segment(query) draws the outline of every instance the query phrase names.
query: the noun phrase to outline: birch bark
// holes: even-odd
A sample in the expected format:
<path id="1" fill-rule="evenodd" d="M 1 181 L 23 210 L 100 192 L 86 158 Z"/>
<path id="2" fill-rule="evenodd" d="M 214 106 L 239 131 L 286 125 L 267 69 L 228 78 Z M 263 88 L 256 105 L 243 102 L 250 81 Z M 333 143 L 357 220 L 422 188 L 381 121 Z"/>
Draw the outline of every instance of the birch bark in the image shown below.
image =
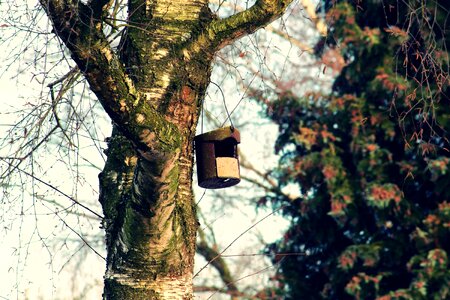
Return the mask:
<path id="1" fill-rule="evenodd" d="M 127 26 L 118 50 L 112 48 L 103 31 L 108 11 L 113 2 L 108 0 L 91 0 L 86 3 L 74 0 L 39 0 L 52 23 L 54 31 L 65 45 L 95 94 L 114 124 L 114 130 L 108 143 L 107 160 L 104 170 L 100 175 L 100 202 L 103 207 L 107 249 L 107 265 L 104 294 L 104 299 L 192 299 L 192 277 L 197 225 L 192 188 L 193 139 L 201 105 L 209 82 L 214 54 L 224 46 L 245 35 L 253 32 L 280 16 L 292 0 L 259 0 L 249 9 L 225 19 L 216 19 L 208 8 L 208 0 L 129 0 Z"/>

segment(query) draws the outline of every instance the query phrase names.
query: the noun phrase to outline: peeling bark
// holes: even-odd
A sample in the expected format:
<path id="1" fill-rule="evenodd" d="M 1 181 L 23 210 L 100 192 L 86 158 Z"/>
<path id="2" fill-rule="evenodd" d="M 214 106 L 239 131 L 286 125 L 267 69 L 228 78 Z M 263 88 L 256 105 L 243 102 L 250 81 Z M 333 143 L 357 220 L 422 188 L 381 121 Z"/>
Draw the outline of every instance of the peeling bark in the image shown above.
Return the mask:
<path id="1" fill-rule="evenodd" d="M 101 104 L 114 123 L 113 133 L 108 143 L 107 160 L 104 170 L 99 176 L 101 189 L 100 198 L 104 214 L 103 225 L 106 231 L 107 261 L 104 295 L 104 299 L 192 299 L 192 276 L 196 237 L 198 225 L 192 189 L 193 140 L 201 105 L 209 82 L 214 54 L 221 48 L 246 34 L 253 32 L 281 15 L 291 0 L 259 0 L 251 9 L 222 20 L 213 17 L 206 0 L 129 0 L 128 26 L 123 36 L 119 54 L 113 50 L 103 32 L 104 18 L 113 2 L 108 0 L 89 0 L 87 4 L 74 0 L 39 0 L 52 22 L 54 31 L 63 42 Z"/>

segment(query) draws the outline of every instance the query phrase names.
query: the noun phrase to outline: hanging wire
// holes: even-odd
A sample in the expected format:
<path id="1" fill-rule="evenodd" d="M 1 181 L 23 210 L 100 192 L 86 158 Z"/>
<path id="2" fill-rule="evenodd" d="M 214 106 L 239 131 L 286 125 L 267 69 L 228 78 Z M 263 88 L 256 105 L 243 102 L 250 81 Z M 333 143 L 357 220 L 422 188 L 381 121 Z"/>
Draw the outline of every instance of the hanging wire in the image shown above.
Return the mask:
<path id="1" fill-rule="evenodd" d="M 204 109 L 205 99 L 203 99 L 201 106 L 201 134 L 203 134 L 204 122 Z"/>
<path id="2" fill-rule="evenodd" d="M 234 112 L 239 106 L 246 96 L 248 91 L 250 88 L 253 82 L 257 77 L 257 73 L 256 75 L 255 73 L 253 77 L 247 85 L 246 88 L 243 93 L 242 96 L 238 102 L 233 109 L 232 109 L 230 114 L 233 114 Z"/>
<path id="3" fill-rule="evenodd" d="M 211 81 L 210 83 L 214 84 L 219 90 L 221 92 L 226 113 L 227 113 L 227 117 L 223 123 L 222 123 L 221 127 L 223 127 L 227 121 L 228 120 L 230 121 L 231 127 L 230 125 L 231 131 L 234 131 L 234 126 L 231 117 L 231 115 L 228 110 L 226 103 L 224 94 L 220 86 L 214 82 Z"/>

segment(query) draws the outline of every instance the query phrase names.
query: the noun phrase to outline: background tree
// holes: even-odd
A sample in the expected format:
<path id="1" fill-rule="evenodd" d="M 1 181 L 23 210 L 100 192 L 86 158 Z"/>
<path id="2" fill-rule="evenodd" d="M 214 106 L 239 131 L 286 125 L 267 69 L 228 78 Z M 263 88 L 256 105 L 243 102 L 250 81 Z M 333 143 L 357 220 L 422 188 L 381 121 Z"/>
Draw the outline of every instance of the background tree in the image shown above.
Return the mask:
<path id="1" fill-rule="evenodd" d="M 113 133 L 108 142 L 107 162 L 100 176 L 100 200 L 103 210 L 102 223 L 106 231 L 107 257 L 107 270 L 105 278 L 105 298 L 123 298 L 136 299 L 152 297 L 172 298 L 192 298 L 192 273 L 197 225 L 192 189 L 192 142 L 201 106 L 210 77 L 212 62 L 216 52 L 221 48 L 271 22 L 283 13 L 290 1 L 257 1 L 251 8 L 224 18 L 219 18 L 210 12 L 207 1 L 128 1 L 126 13 L 120 1 L 56 1 L 39 1 L 52 24 L 42 33 L 47 39 L 50 30 L 57 35 L 63 50 L 69 52 L 72 59 L 71 70 L 59 80 L 50 84 L 53 116 L 56 122 L 49 135 L 57 130 L 65 131 L 56 108 L 63 100 L 68 105 L 74 104 L 62 97 L 69 83 L 78 80 L 77 73 L 81 72 L 98 101 L 114 123 Z M 9 163 L 1 178 L 17 171 L 25 157 L 13 156 L 5 158 Z M 44 135 L 34 141 L 33 150 L 45 143 L 49 137 Z M 101 218 L 99 214 L 83 206 L 95 216 Z M 59 93 L 52 89 L 61 84 Z M 40 126 L 45 118 L 40 118 Z"/>
<path id="2" fill-rule="evenodd" d="M 281 290 L 291 299 L 446 299 L 450 297 L 450 277 L 448 256 L 450 252 L 450 229 L 449 131 L 450 95 L 448 71 L 449 61 L 448 8 L 440 1 L 367 1 L 352 3 L 342 1 L 328 10 L 327 18 L 330 23 L 330 37 L 318 44 L 317 50 L 334 49 L 339 51 L 347 64 L 334 83 L 331 94 L 310 93 L 300 98 L 287 91 L 279 94 L 280 100 L 274 101 L 267 100 L 267 113 L 279 126 L 279 135 L 275 150 L 282 155 L 278 169 L 274 172 L 282 187 L 295 183 L 302 193 L 297 199 L 291 199 L 274 191 L 261 199 L 259 203 L 281 207 L 284 215 L 290 219 L 290 227 L 283 239 L 269 247 L 268 251 L 280 265 L 277 276 Z M 304 255 L 281 257 L 276 253 L 297 253 L 302 251 Z"/>

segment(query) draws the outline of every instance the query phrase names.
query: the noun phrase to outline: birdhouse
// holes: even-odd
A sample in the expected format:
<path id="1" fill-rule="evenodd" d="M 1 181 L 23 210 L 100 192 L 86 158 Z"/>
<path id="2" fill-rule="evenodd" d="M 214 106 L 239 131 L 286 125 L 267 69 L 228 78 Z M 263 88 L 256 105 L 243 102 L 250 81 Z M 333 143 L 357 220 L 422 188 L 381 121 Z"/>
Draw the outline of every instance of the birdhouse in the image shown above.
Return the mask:
<path id="1" fill-rule="evenodd" d="M 240 176 L 238 154 L 237 144 L 240 143 L 240 134 L 238 130 L 232 127 L 226 127 L 199 135 L 194 138 L 196 154 L 198 181 L 199 186 L 208 189 L 216 189 L 229 187 L 240 183 Z"/>

